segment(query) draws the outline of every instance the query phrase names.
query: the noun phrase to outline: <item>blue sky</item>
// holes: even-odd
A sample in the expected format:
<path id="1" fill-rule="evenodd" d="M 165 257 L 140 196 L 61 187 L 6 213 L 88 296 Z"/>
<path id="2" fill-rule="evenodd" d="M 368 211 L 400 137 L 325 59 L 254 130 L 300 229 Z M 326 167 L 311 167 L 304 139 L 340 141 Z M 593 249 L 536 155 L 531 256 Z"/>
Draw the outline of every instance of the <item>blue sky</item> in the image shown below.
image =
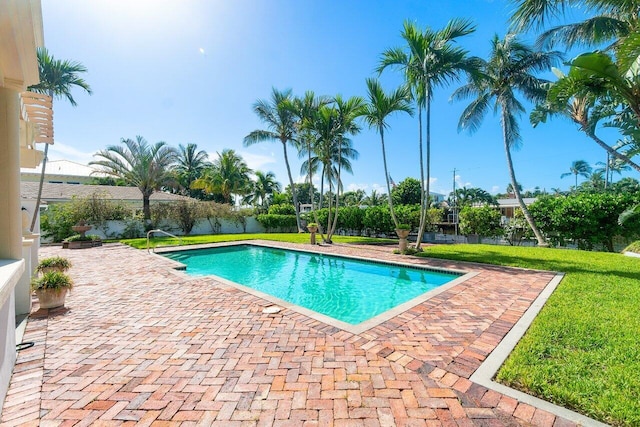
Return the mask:
<path id="1" fill-rule="evenodd" d="M 144 137 L 150 142 L 165 141 L 171 145 L 194 143 L 214 157 L 225 148 L 236 149 L 253 169 L 274 172 L 280 182 L 287 184 L 281 144 L 270 142 L 243 148 L 242 140 L 250 131 L 264 127 L 251 110 L 256 99 L 269 99 L 271 88 L 292 89 L 298 96 L 310 89 L 321 95 L 366 96 L 365 79 L 372 76 L 384 49 L 402 45 L 400 33 L 404 21 L 409 18 L 422 27 L 441 28 L 453 17 L 472 19 L 478 27 L 475 34 L 460 39 L 460 44 L 474 55 L 486 57 L 493 34 L 504 35 L 512 6 L 503 0 L 382 1 L 230 0 L 42 0 L 45 44 L 56 58 L 80 61 L 90 70 L 85 77 L 94 91 L 92 97 L 76 91 L 77 108 L 61 100 L 54 103 L 55 144 L 50 148 L 50 159 L 66 159 L 87 163 L 94 153 L 125 138 Z M 480 130 L 473 135 L 457 132 L 457 122 L 466 102 L 449 103 L 449 97 L 458 84 L 435 91 L 432 124 L 432 191 L 447 193 L 452 189 L 454 167 L 456 171 L 456 186 L 480 187 L 491 192 L 503 192 L 509 181 L 498 119 L 488 114 Z M 606 160 L 606 153 L 579 132 L 573 124 L 560 118 L 533 130 L 524 114 L 521 119 L 523 145 L 513 156 L 517 177 L 524 188 L 570 188 L 574 178 L 560 178 L 574 160 L 585 160 L 591 164 Z M 393 116 L 386 138 L 390 173 L 395 182 L 419 175 L 417 117 Z M 346 189 L 362 188 L 367 192 L 385 187 L 379 136 L 363 124 L 363 131 L 352 139 L 360 155 L 353 168 L 355 174 L 342 176 Z M 380 77 L 387 91 L 400 85 L 400 75 L 390 70 Z M 293 172 L 299 172 L 300 161 L 291 153 Z M 616 135 L 602 133 L 611 144 Z"/>

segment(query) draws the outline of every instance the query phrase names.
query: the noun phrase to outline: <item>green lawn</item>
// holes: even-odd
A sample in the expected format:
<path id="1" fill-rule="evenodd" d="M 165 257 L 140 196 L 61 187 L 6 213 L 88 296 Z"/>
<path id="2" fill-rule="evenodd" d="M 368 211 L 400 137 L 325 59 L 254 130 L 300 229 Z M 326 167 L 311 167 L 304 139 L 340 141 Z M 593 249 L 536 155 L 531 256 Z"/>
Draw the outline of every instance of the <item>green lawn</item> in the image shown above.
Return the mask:
<path id="1" fill-rule="evenodd" d="M 612 425 L 640 426 L 640 259 L 617 254 L 569 250 L 481 245 L 439 245 L 426 247 L 422 256 L 565 272 L 566 275 L 528 331 L 497 375 L 498 381 Z"/>
<path id="2" fill-rule="evenodd" d="M 182 244 L 187 245 L 224 242 L 244 240 L 253 240 L 257 239 L 297 243 L 310 243 L 310 235 L 305 233 L 259 233 L 257 234 L 224 234 L 208 235 L 186 236 L 182 237 Z M 333 236 L 333 241 L 337 243 L 364 244 L 373 244 L 396 243 L 398 240 L 361 237 L 343 236 Z M 150 242 L 151 247 L 159 247 L 178 244 L 178 240 L 170 237 L 153 237 Z M 120 242 L 134 247 L 140 249 L 146 249 L 146 238 L 120 240 Z M 320 239 L 318 234 L 317 240 L 319 243 Z"/>

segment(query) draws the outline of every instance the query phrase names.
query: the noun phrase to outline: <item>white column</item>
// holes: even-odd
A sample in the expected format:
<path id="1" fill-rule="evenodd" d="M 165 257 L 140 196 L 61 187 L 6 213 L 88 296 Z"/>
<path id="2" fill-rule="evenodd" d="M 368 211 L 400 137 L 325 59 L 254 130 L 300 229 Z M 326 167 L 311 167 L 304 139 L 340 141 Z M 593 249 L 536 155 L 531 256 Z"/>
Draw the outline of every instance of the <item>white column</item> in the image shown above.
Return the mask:
<path id="1" fill-rule="evenodd" d="M 20 107 L 18 93 L 12 89 L 0 88 L 0 184 L 3 188 L 0 192 L 0 259 L 22 259 L 21 209 L 20 203 L 19 136 L 19 111 Z"/>
<path id="2" fill-rule="evenodd" d="M 4 87 L 0 87 L 0 260 L 18 260 L 22 259 L 22 246 L 20 192 L 19 151 L 19 101 L 18 92 Z M 3 402 L 16 358 L 15 341 L 15 307 L 14 290 L 18 280 L 15 274 L 0 274 L 0 409 Z M 20 261 L 20 266 L 24 269 L 24 263 Z M 19 272 L 15 268 L 11 271 Z"/>

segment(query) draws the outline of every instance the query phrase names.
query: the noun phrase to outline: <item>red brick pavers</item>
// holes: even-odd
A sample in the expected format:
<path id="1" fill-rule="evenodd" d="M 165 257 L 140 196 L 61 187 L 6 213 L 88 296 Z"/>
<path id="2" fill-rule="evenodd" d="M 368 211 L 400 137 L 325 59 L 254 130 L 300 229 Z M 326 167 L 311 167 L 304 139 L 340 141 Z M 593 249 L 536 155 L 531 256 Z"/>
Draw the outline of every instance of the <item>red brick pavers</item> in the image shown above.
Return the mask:
<path id="1" fill-rule="evenodd" d="M 117 244 L 83 250 L 41 249 L 41 256 L 64 255 L 75 264 L 70 272 L 76 283 L 64 309 L 35 311 L 29 321 L 24 340 L 36 342 L 32 348 L 20 352 L 2 414 L 1 425 L 79 425 L 367 426 L 500 426 L 523 425 L 559 426 L 574 425 L 553 415 L 470 382 L 468 378 L 526 310 L 553 276 L 549 273 L 394 256 L 389 249 L 341 245 L 317 248 L 321 251 L 478 271 L 477 276 L 357 336 L 287 309 L 275 315 L 262 314 L 262 309 L 272 303 L 209 278 L 191 278 L 173 270 L 171 261 Z M 284 247 L 302 247 L 290 244 L 277 244 Z"/>

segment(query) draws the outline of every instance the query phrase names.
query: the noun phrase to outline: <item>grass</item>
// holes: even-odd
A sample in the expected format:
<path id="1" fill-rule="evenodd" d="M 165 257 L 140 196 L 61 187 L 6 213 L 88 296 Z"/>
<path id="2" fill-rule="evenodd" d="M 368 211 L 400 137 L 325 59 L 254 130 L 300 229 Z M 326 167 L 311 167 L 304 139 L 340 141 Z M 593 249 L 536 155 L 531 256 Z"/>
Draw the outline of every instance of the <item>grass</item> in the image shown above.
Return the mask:
<path id="1" fill-rule="evenodd" d="M 617 254 L 570 250 L 480 245 L 440 245 L 426 247 L 422 256 L 563 272 L 567 274 L 497 375 L 498 381 L 612 425 L 636 426 L 640 424 L 640 270 L 640 259 Z"/>
<path id="2" fill-rule="evenodd" d="M 256 239 L 297 243 L 310 243 L 310 235 L 305 233 L 257 233 L 255 234 L 227 234 L 205 235 L 186 236 L 182 237 L 182 245 L 189 245 L 225 242 L 245 240 L 256 240 Z M 338 243 L 363 244 L 376 244 L 397 243 L 397 240 L 389 239 L 348 236 L 333 236 L 333 242 Z M 179 244 L 179 240 L 169 237 L 153 237 L 150 241 L 150 247 L 159 247 Z M 146 249 L 147 245 L 146 238 L 140 238 L 138 239 L 132 239 L 120 240 L 120 242 L 134 247 L 140 249 Z M 317 242 L 321 241 L 320 236 L 317 234 Z"/>
<path id="3" fill-rule="evenodd" d="M 638 253 L 640 254 L 640 241 L 635 241 L 626 247 L 624 250 L 625 251 L 631 252 Z"/>

